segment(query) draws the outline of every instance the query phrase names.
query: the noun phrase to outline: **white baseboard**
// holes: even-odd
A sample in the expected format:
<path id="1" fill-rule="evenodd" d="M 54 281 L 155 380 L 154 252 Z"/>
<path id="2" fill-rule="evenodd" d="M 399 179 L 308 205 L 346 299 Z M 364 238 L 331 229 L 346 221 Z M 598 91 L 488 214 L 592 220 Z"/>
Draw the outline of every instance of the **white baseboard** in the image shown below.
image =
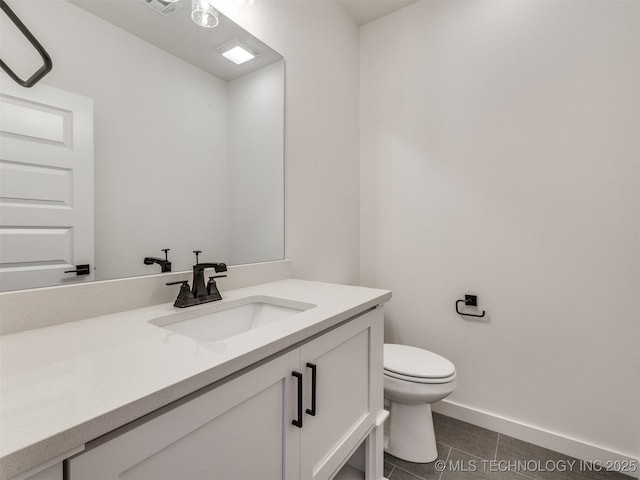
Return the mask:
<path id="1" fill-rule="evenodd" d="M 615 462 L 619 465 L 634 465 L 636 470 L 622 472 L 635 478 L 640 478 L 640 459 L 579 440 L 503 417 L 449 401 L 443 400 L 432 405 L 432 411 L 451 417 L 549 449 L 589 462 L 605 465 L 609 462 Z"/>

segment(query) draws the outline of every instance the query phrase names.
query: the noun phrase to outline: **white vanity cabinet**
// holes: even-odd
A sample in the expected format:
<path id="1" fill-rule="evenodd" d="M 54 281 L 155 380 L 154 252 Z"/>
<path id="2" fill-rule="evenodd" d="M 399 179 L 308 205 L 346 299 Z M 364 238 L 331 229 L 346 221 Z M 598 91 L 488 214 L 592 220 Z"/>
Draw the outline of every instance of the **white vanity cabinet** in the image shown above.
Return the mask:
<path id="1" fill-rule="evenodd" d="M 382 309 L 376 307 L 249 371 L 135 427 L 118 431 L 87 445 L 87 450 L 67 461 L 67 480 L 151 479 L 155 480 L 202 479 L 248 480 L 253 479 L 330 479 L 374 428 L 377 416 L 383 409 L 382 362 Z M 382 455 L 381 446 L 376 455 Z"/>

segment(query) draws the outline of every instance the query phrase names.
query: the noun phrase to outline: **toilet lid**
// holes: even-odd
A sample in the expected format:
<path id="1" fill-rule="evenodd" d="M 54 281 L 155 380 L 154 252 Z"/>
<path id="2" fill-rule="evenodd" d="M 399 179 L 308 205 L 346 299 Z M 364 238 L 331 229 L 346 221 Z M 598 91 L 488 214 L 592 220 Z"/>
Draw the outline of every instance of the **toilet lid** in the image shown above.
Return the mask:
<path id="1" fill-rule="evenodd" d="M 456 378 L 455 372 L 452 376 L 441 378 L 429 378 L 412 376 L 404 375 L 393 372 L 389 370 L 384 370 L 384 374 L 385 378 L 391 377 L 406 382 L 416 383 L 423 384 L 443 384 L 453 382 Z"/>
<path id="2" fill-rule="evenodd" d="M 442 378 L 451 377 L 455 372 L 455 367 L 452 362 L 441 356 L 429 351 L 411 346 L 392 344 L 384 344 L 384 370 L 406 376 L 422 378 Z"/>

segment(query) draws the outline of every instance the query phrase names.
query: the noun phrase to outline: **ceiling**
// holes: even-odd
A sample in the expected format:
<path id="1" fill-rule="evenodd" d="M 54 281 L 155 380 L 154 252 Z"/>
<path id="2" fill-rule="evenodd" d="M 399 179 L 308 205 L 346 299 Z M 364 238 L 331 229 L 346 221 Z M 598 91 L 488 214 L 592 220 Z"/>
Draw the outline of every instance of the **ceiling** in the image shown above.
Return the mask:
<path id="1" fill-rule="evenodd" d="M 339 0 L 358 25 L 363 25 L 416 2 L 417 0 Z"/>
<path id="2" fill-rule="evenodd" d="M 229 81 L 281 59 L 280 55 L 222 15 L 220 13 L 220 24 L 214 29 L 196 27 L 190 19 L 190 0 L 182 0 L 174 4 L 168 4 L 160 0 L 68 0 L 72 3 L 196 66 L 215 75 L 224 80 Z M 366 24 L 420 0 L 338 0 L 358 25 Z M 256 59 L 239 66 L 233 64 L 215 53 L 217 48 L 232 40 L 238 40 L 260 55 Z M 159 13 L 167 9 L 167 5 L 172 6 L 168 15 Z"/>
<path id="3" fill-rule="evenodd" d="M 216 28 L 203 28 L 196 25 L 190 18 L 191 0 L 184 0 L 169 4 L 154 0 L 68 0 L 73 4 L 142 39 L 226 81 L 230 81 L 282 59 L 281 55 L 223 15 L 219 13 L 220 22 Z M 256 58 L 241 65 L 235 65 L 216 52 L 219 47 L 238 41 L 259 55 Z M 161 14 L 159 10 L 167 9 L 171 7 L 169 14 Z"/>

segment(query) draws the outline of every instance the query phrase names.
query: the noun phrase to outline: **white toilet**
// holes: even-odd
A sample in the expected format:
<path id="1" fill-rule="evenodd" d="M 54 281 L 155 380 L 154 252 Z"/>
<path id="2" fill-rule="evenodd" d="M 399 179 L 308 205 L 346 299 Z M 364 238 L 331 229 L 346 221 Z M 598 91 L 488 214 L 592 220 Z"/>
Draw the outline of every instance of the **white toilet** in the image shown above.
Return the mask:
<path id="1" fill-rule="evenodd" d="M 453 363 L 441 356 L 426 350 L 410 346 L 394 344 L 384 344 L 384 392 L 385 402 L 390 404 L 390 420 L 387 424 L 388 432 L 385 431 L 385 450 L 392 455 L 411 462 L 422 463 L 432 462 L 438 457 L 430 404 L 446 397 L 454 391 L 456 384 L 456 372 Z"/>

